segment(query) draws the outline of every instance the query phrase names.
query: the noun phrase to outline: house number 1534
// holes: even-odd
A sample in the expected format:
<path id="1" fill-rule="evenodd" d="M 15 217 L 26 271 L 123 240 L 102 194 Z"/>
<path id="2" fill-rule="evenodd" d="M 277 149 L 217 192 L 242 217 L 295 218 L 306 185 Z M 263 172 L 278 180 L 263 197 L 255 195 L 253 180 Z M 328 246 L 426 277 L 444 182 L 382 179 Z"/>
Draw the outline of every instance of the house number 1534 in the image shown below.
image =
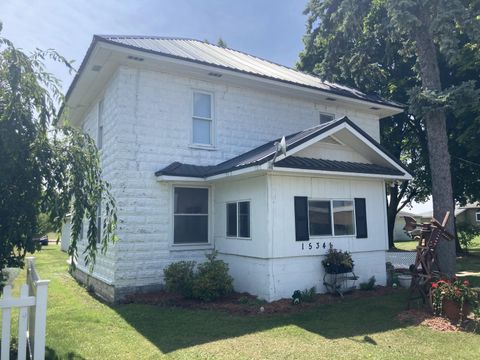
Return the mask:
<path id="1" fill-rule="evenodd" d="M 322 246 L 321 244 L 320 246 L 320 242 L 312 243 L 313 242 L 305 243 L 302 242 L 302 250 L 307 250 L 320 249 L 321 246 L 324 248 L 326 247 L 325 243 L 324 242 Z"/>

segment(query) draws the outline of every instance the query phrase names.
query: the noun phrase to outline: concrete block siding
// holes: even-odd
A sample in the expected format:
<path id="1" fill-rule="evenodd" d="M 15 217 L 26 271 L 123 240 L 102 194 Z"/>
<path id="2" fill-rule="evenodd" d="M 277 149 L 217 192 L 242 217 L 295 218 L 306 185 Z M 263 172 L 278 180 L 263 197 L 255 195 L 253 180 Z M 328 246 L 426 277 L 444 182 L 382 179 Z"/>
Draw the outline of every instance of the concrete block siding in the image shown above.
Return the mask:
<path id="1" fill-rule="evenodd" d="M 105 179 L 111 183 L 118 209 L 118 242 L 109 248 L 105 255 L 98 254 L 97 263 L 91 276 L 120 288 L 130 289 L 161 284 L 163 280 L 163 268 L 169 263 L 182 259 L 203 260 L 205 252 L 210 251 L 214 245 L 215 237 L 212 230 L 211 245 L 193 250 L 183 250 L 172 246 L 172 184 L 157 182 L 154 172 L 174 161 L 203 165 L 213 165 L 245 152 L 274 138 L 301 130 L 319 124 L 319 111 L 335 114 L 337 118 L 346 115 L 359 125 L 373 137 L 379 139 L 379 119 L 371 114 L 339 108 L 323 100 L 315 102 L 286 97 L 252 88 L 233 86 L 216 79 L 211 82 L 184 76 L 120 66 L 108 83 L 102 95 L 86 113 L 82 126 L 85 132 L 96 138 L 98 109 L 98 100 L 104 99 L 102 165 Z M 214 95 L 214 148 L 206 150 L 191 146 L 192 113 L 193 90 L 205 91 Z M 268 288 L 268 291 L 258 289 L 267 298 L 288 295 Z M 233 272 L 243 268 L 232 260 L 231 267 Z M 79 271 L 88 272 L 80 258 L 78 265 Z M 212 223 L 219 215 L 212 208 Z M 215 185 L 211 184 L 211 195 L 215 196 Z M 244 264 L 254 264 L 255 260 L 249 260 Z M 79 254 L 84 249 L 81 240 Z M 235 281 L 240 285 L 242 280 L 238 277 Z M 281 263 L 274 260 L 275 266 Z"/>

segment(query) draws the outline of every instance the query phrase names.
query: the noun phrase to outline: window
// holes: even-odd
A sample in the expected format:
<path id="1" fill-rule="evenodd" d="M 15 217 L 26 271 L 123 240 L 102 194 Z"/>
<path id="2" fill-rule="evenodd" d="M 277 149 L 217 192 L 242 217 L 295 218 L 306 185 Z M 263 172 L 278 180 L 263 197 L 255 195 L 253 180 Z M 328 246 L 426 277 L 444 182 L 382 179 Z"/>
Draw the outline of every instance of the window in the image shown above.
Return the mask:
<path id="1" fill-rule="evenodd" d="M 98 108 L 98 116 L 97 141 L 97 147 L 98 149 L 102 149 L 103 145 L 103 119 L 104 103 L 103 99 L 99 101 Z"/>
<path id="2" fill-rule="evenodd" d="M 227 237 L 250 238 L 250 201 L 243 201 L 242 202 L 226 203 L 227 222 Z"/>
<path id="3" fill-rule="evenodd" d="M 335 116 L 334 114 L 322 113 L 320 113 L 320 118 L 319 116 L 320 122 L 319 120 L 320 124 L 324 124 L 333 120 L 334 120 Z"/>
<path id="4" fill-rule="evenodd" d="M 310 235 L 315 236 L 332 235 L 331 218 L 330 201 L 309 201 L 309 227 Z"/>
<path id="5" fill-rule="evenodd" d="M 349 236 L 354 235 L 358 238 L 368 238 L 367 223 L 366 198 L 356 198 L 353 200 L 325 200 L 309 199 L 304 196 L 294 196 L 294 203 L 295 229 L 295 237 L 296 241 L 308 241 L 311 236 Z"/>
<path id="6" fill-rule="evenodd" d="M 203 188 L 175 187 L 174 190 L 174 244 L 203 244 L 208 243 L 208 188 Z"/>
<path id="7" fill-rule="evenodd" d="M 476 214 L 476 221 L 479 222 L 480 222 L 480 211 L 477 211 Z"/>
<path id="8" fill-rule="evenodd" d="M 354 206 L 353 201 L 349 200 L 308 200 L 308 212 L 309 234 L 311 236 L 325 236 L 332 235 L 336 236 L 353 235 L 355 234 L 355 229 Z"/>
<path id="9" fill-rule="evenodd" d="M 212 137 L 213 127 L 212 100 L 212 95 L 207 93 L 195 92 L 193 94 L 193 133 L 192 140 L 193 144 L 202 145 L 213 145 Z"/>
<path id="10" fill-rule="evenodd" d="M 341 201 L 333 200 L 332 203 L 333 209 L 334 229 L 334 233 L 336 236 L 343 235 L 355 235 L 354 214 L 354 210 L 353 201 Z"/>

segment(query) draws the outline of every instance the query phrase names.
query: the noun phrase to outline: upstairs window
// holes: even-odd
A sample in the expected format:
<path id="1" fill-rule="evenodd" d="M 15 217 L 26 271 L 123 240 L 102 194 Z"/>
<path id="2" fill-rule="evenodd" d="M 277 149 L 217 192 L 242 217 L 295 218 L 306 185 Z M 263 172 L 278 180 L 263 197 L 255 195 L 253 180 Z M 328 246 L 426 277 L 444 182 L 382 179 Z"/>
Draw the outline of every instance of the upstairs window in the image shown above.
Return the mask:
<path id="1" fill-rule="evenodd" d="M 193 92 L 193 131 L 192 142 L 196 145 L 205 145 L 209 146 L 213 145 L 213 126 L 212 95 L 208 93 L 198 92 Z"/>
<path id="2" fill-rule="evenodd" d="M 246 238 L 250 238 L 250 201 L 242 201 L 240 202 L 226 203 L 227 221 L 227 229 L 226 233 L 227 237 Z"/>
<path id="3" fill-rule="evenodd" d="M 326 123 L 334 120 L 335 116 L 334 114 L 324 113 L 321 112 L 319 116 L 319 122 L 320 124 L 324 124 Z"/>
<path id="4" fill-rule="evenodd" d="M 206 188 L 175 187 L 174 192 L 174 244 L 203 244 L 208 243 L 208 196 L 208 189 Z"/>
<path id="5" fill-rule="evenodd" d="M 97 147 L 99 150 L 102 149 L 103 145 L 103 131 L 104 103 L 103 99 L 99 101 L 98 108 L 98 113 L 97 118 L 98 122 L 97 127 Z"/>

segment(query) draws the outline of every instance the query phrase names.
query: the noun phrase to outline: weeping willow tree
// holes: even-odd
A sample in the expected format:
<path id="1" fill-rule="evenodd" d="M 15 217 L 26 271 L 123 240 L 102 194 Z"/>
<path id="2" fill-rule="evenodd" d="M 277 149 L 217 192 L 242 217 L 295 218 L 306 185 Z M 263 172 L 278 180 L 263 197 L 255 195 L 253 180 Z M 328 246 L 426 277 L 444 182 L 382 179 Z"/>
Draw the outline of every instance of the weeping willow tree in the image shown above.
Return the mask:
<path id="1" fill-rule="evenodd" d="M 87 247 L 83 255 L 87 264 L 94 265 L 97 250 L 106 251 L 108 243 L 115 240 L 116 211 L 114 199 L 109 191 L 109 184 L 103 180 L 98 152 L 94 141 L 80 130 L 59 121 L 58 106 L 63 100 L 59 81 L 47 71 L 44 64 L 46 60 L 58 61 L 73 70 L 69 62 L 53 50 L 37 50 L 28 54 L 18 49 L 8 39 L 0 37 L 0 271 L 6 267 L 23 267 L 26 254 L 39 250 L 31 238 L 38 232 L 39 213 L 45 213 L 54 229 L 59 232 L 67 214 L 71 214 L 72 228 L 69 255 L 77 260 L 77 241 L 83 221 L 88 221 Z M 98 208 L 103 208 L 102 237 L 97 243 L 97 212 Z"/>

